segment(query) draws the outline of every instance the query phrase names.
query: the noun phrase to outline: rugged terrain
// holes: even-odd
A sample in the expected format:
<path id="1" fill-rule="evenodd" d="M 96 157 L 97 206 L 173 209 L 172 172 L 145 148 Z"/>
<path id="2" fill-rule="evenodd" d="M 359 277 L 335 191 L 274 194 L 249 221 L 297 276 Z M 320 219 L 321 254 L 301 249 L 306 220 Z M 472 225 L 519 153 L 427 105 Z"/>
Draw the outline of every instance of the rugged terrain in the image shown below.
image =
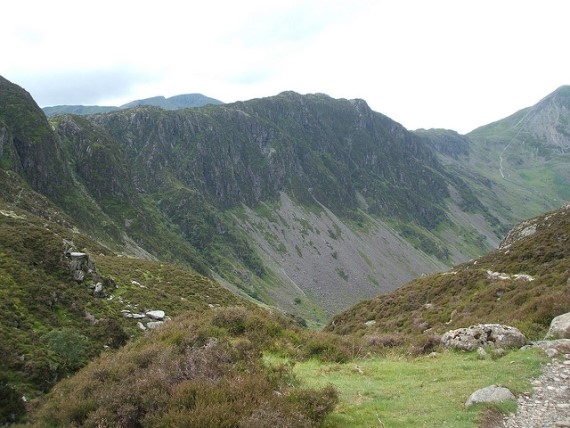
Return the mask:
<path id="1" fill-rule="evenodd" d="M 514 222 L 560 206 L 568 195 L 567 150 L 568 91 L 565 86 L 532 107 L 465 136 L 446 130 L 410 131 L 370 108 L 361 100 L 336 100 L 322 94 L 302 95 L 290 92 L 240 103 L 170 111 L 146 105 L 100 114 L 46 116 L 25 90 L 0 77 L 0 273 L 2 300 L 0 383 L 2 423 L 13 421 L 25 412 L 22 396 L 34 400 L 106 350 L 102 357 L 57 391 L 81 390 L 85 397 L 93 392 L 95 378 L 102 392 L 116 380 L 131 376 L 134 383 L 143 377 L 169 385 L 168 391 L 142 384 L 128 400 L 123 384 L 104 401 L 69 400 L 65 413 L 56 399 L 40 406 L 38 422 L 87 424 L 107 419 L 154 423 L 180 417 L 180 405 L 169 401 L 173 395 L 184 402 L 184 413 L 194 408 L 195 390 L 214 378 L 228 388 L 210 389 L 208 411 L 220 406 L 239 423 L 281 424 L 298 416 L 307 427 L 321 422 L 339 399 L 333 389 L 291 391 L 291 370 L 266 368 L 259 356 L 273 352 L 297 362 L 312 358 L 339 363 L 395 347 L 414 354 L 431 351 L 444 330 L 478 322 L 505 322 L 519 327 L 529 338 L 540 337 L 553 316 L 569 311 L 568 206 L 521 223 L 499 243 Z M 224 401 L 258 386 L 267 394 L 257 401 L 253 396 L 243 414 Z M 137 337 L 172 318 L 177 322 L 137 342 Z M 323 332 L 306 331 L 300 327 L 333 319 Z M 160 348 L 176 363 L 163 372 Z M 154 397 L 164 401 L 163 414 L 148 406 Z M 130 341 L 124 353 L 113 353 Z M 241 386 L 229 380 L 245 379 Z M 178 377 L 170 369 L 187 373 Z M 202 364 L 212 357 L 216 364 Z"/>
<path id="2" fill-rule="evenodd" d="M 217 278 L 232 290 L 320 323 L 341 309 L 382 292 L 389 291 L 420 274 L 432 272 L 482 253 L 497 244 L 506 220 L 493 215 L 457 172 L 449 172 L 426 142 L 387 117 L 372 111 L 363 100 L 335 100 L 323 94 L 301 95 L 291 92 L 241 103 L 172 111 L 146 106 L 87 116 L 62 115 L 47 120 L 26 91 L 2 80 L 4 95 L 2 161 L 5 169 L 18 173 L 37 191 L 47 196 L 72 218 L 79 227 L 116 251 L 186 264 L 200 272 Z"/>

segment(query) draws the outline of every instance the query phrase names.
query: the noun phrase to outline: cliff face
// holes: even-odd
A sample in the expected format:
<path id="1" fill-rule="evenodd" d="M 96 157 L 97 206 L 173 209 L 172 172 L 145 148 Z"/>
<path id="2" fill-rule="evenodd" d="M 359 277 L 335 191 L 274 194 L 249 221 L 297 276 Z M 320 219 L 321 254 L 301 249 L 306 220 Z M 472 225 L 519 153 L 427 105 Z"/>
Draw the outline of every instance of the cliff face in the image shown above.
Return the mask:
<path id="1" fill-rule="evenodd" d="M 68 178 L 71 177 L 67 171 L 59 142 L 55 137 L 45 116 L 29 94 L 23 89 L 0 76 L 0 151 L 1 167 L 14 171 L 23 176 L 33 189 L 53 198 L 59 198 Z"/>
<path id="2" fill-rule="evenodd" d="M 350 214 L 359 207 L 358 196 L 365 200 L 371 213 L 404 216 L 427 226 L 435 226 L 443 214 L 438 206 L 448 194 L 440 165 L 431 152 L 418 138 L 390 119 L 371 111 L 363 101 L 334 100 L 324 95 L 303 96 L 293 93 L 284 93 L 274 97 L 212 108 L 171 112 L 148 108 L 94 116 L 88 118 L 120 142 L 133 166 L 133 180 L 141 191 L 152 191 L 163 188 L 175 180 L 206 195 L 211 202 L 223 210 L 244 203 L 251 206 L 265 200 L 276 200 L 280 191 L 291 192 L 301 202 L 307 204 L 318 202 L 345 214 Z"/>

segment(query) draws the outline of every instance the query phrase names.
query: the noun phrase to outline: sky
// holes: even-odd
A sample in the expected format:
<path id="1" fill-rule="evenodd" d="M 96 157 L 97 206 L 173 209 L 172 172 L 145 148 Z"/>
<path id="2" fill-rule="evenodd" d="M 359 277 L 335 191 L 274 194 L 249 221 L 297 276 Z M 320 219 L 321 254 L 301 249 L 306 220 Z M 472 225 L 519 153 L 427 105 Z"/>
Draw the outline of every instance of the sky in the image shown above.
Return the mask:
<path id="1" fill-rule="evenodd" d="M 200 1 L 162 0 L 158 1 L 102 0 L 86 2 L 74 0 L 17 0 L 2 4 L 0 75 L 26 89 L 41 107 L 65 104 L 98 105 L 120 105 L 133 100 L 160 95 L 167 96 L 196 92 L 227 102 L 270 96 L 289 90 L 301 93 L 325 93 L 335 98 L 364 99 L 373 110 L 385 114 L 411 130 L 419 128 L 446 128 L 465 133 L 532 105 L 562 85 L 570 84 L 570 57 L 568 53 L 570 2 L 566 0 L 283 0 Z"/>

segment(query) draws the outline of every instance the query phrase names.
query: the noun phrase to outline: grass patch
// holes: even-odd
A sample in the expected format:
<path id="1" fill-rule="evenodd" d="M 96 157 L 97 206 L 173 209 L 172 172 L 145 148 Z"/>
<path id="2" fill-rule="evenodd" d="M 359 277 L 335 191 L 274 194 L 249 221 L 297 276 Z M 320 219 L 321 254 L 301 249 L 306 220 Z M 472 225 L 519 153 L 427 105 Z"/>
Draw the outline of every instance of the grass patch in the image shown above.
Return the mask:
<path id="1" fill-rule="evenodd" d="M 477 389 L 493 384 L 499 384 L 510 388 L 515 394 L 531 390 L 529 379 L 539 374 L 541 364 L 546 361 L 542 353 L 536 350 L 512 351 L 499 360 L 479 360 L 476 353 L 443 352 L 434 357 L 426 356 L 410 359 L 401 356 L 377 357 L 361 360 L 354 360 L 345 364 L 327 364 L 314 360 L 296 363 L 294 367 L 294 374 L 303 387 L 318 388 L 331 384 L 339 391 L 340 401 L 333 413 L 326 418 L 325 425 L 330 427 L 343 426 L 359 427 L 380 426 L 392 427 L 429 426 L 478 427 L 487 407 L 479 405 L 465 410 L 464 404 L 469 395 Z M 513 411 L 511 404 L 499 406 L 498 411 Z"/>

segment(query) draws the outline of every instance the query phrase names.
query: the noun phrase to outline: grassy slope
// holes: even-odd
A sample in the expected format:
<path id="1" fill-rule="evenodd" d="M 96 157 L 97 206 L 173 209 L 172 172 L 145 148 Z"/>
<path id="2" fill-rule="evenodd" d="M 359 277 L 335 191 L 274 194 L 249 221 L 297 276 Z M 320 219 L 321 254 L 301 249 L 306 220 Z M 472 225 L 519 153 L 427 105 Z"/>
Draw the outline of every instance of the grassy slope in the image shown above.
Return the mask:
<path id="1" fill-rule="evenodd" d="M 236 426 L 321 426 L 331 427 L 354 426 L 445 426 L 474 427 L 483 416 L 485 405 L 465 410 L 462 406 L 470 392 L 493 383 L 503 384 L 518 393 L 530 390 L 528 379 L 536 374 L 545 357 L 534 351 L 513 351 L 501 357 L 480 357 L 474 353 L 441 352 L 436 355 L 410 357 L 392 349 L 375 347 L 357 338 L 341 338 L 334 334 L 299 329 L 290 319 L 264 310 L 230 307 L 215 309 L 199 314 L 181 316 L 113 353 L 107 352 L 74 376 L 59 383 L 35 408 L 31 420 L 34 426 L 64 426 L 74 423 L 80 426 L 98 426 L 104 419 L 110 425 L 135 426 Z M 498 410 L 513 410 L 513 403 L 509 403 Z"/>
<path id="2" fill-rule="evenodd" d="M 506 386 L 516 394 L 531 391 L 530 378 L 538 375 L 541 363 L 545 363 L 545 356 L 535 351 L 515 351 L 500 359 L 481 359 L 474 353 L 460 353 L 448 352 L 412 359 L 396 355 L 385 358 L 376 357 L 352 361 L 346 364 L 322 363 L 315 360 L 295 364 L 294 372 L 306 387 L 322 387 L 328 384 L 334 385 L 340 391 L 340 403 L 325 422 L 325 426 L 369 427 L 374 426 L 399 427 L 478 427 L 483 417 L 485 406 L 475 406 L 465 410 L 464 404 L 469 395 L 477 389 L 494 384 Z M 512 411 L 517 403 L 510 402 L 497 408 L 501 411 Z"/>

